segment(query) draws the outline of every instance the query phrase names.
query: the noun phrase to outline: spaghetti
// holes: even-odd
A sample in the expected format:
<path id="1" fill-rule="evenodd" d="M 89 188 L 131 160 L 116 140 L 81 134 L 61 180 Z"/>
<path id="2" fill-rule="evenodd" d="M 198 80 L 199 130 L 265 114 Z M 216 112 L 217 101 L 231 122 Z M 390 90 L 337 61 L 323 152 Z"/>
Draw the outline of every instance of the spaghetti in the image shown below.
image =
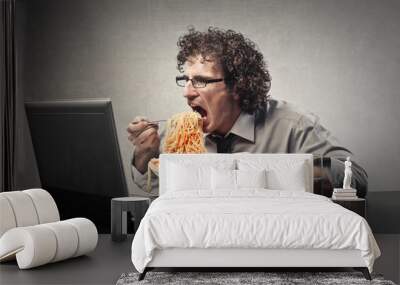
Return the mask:
<path id="1" fill-rule="evenodd" d="M 167 123 L 167 128 L 166 137 L 163 150 L 166 153 L 205 153 L 206 149 L 204 145 L 203 133 L 202 128 L 202 122 L 201 118 L 199 114 L 195 112 L 185 112 L 174 115 L 170 118 Z"/>
<path id="2" fill-rule="evenodd" d="M 167 123 L 166 136 L 163 147 L 163 153 L 205 153 L 206 151 L 203 135 L 202 126 L 202 120 L 200 115 L 195 112 L 185 112 L 176 114 L 169 119 Z M 149 161 L 148 166 L 147 187 L 147 191 L 150 192 L 152 188 L 151 181 L 151 173 L 158 175 L 159 163 L 159 159 L 154 158 Z"/>

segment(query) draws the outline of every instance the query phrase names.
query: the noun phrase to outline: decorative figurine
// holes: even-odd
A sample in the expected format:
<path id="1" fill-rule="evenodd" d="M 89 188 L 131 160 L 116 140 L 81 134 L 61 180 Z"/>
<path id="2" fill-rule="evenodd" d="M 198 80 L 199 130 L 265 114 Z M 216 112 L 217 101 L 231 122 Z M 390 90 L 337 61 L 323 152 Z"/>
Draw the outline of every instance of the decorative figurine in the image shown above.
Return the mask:
<path id="1" fill-rule="evenodd" d="M 352 164 L 350 160 L 350 157 L 347 157 L 346 161 L 344 162 L 345 166 L 344 174 L 345 174 L 343 182 L 343 189 L 352 189 L 351 186 L 352 175 L 352 171 L 351 166 Z"/>
<path id="2" fill-rule="evenodd" d="M 333 201 L 334 200 L 356 200 L 358 199 L 357 194 L 357 190 L 351 187 L 352 173 L 352 168 L 351 170 L 352 162 L 350 161 L 350 157 L 347 157 L 345 162 L 344 163 L 345 167 L 344 172 L 343 187 L 341 188 L 334 188 L 332 196 Z"/>

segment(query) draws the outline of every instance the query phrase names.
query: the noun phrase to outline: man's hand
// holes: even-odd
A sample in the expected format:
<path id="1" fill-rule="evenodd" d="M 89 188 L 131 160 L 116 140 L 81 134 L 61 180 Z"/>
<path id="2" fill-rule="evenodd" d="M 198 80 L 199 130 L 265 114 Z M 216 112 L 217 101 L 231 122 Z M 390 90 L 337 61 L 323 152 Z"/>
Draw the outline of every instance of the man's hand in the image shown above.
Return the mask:
<path id="1" fill-rule="evenodd" d="M 135 147 L 134 158 L 133 164 L 140 173 L 145 173 L 147 169 L 147 165 L 150 159 L 155 157 L 159 154 L 160 138 L 158 131 L 158 125 L 150 123 L 146 118 L 142 117 L 135 117 L 133 121 L 128 125 L 127 131 L 129 135 L 128 138 Z"/>

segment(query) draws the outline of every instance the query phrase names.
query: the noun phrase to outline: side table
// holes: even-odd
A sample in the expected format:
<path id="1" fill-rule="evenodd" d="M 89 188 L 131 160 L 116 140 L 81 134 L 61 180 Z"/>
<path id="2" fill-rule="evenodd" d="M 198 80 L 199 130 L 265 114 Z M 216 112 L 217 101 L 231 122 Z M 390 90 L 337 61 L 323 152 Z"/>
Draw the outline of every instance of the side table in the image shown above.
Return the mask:
<path id="1" fill-rule="evenodd" d="M 352 200 L 348 200 L 332 199 L 333 202 L 338 204 L 356 213 L 365 218 L 366 218 L 366 200 L 363 198 L 359 198 Z"/>
<path id="2" fill-rule="evenodd" d="M 130 212 L 133 218 L 134 222 L 134 233 L 135 233 L 150 204 L 150 199 L 145 197 L 122 197 L 118 198 L 113 198 L 111 201 L 111 233 L 112 241 L 124 241 L 127 236 L 127 212 Z"/>

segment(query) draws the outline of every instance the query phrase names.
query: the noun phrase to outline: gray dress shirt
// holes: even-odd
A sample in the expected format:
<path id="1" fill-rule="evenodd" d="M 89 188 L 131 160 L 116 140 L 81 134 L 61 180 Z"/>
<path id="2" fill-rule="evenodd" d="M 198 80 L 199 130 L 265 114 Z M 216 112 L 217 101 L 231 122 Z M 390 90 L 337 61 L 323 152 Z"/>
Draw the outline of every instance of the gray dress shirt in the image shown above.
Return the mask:
<path id="1" fill-rule="evenodd" d="M 223 138 L 209 134 L 205 136 L 205 145 L 208 152 L 213 153 L 219 152 L 230 153 L 246 152 L 249 153 L 313 153 L 315 158 L 314 161 L 314 166 L 321 166 L 326 174 L 330 185 L 324 186 L 330 189 L 320 189 L 320 194 L 330 196 L 333 187 L 342 187 L 344 172 L 344 162 L 347 156 L 352 156 L 352 153 L 347 149 L 341 146 L 333 136 L 319 122 L 319 118 L 314 114 L 301 110 L 293 104 L 287 102 L 269 99 L 267 110 L 263 116 L 256 116 L 242 112 L 234 124 L 231 130 Z M 367 174 L 356 162 L 352 161 L 353 165 L 353 177 L 352 186 L 358 189 L 357 193 L 359 197 L 364 197 L 367 189 Z M 134 181 L 142 190 L 146 189 L 147 177 L 147 173 L 141 175 L 132 164 L 132 173 Z M 152 194 L 157 196 L 158 188 L 158 183 L 157 179 L 153 179 L 152 183 Z M 314 192 L 320 187 L 314 182 Z"/>

